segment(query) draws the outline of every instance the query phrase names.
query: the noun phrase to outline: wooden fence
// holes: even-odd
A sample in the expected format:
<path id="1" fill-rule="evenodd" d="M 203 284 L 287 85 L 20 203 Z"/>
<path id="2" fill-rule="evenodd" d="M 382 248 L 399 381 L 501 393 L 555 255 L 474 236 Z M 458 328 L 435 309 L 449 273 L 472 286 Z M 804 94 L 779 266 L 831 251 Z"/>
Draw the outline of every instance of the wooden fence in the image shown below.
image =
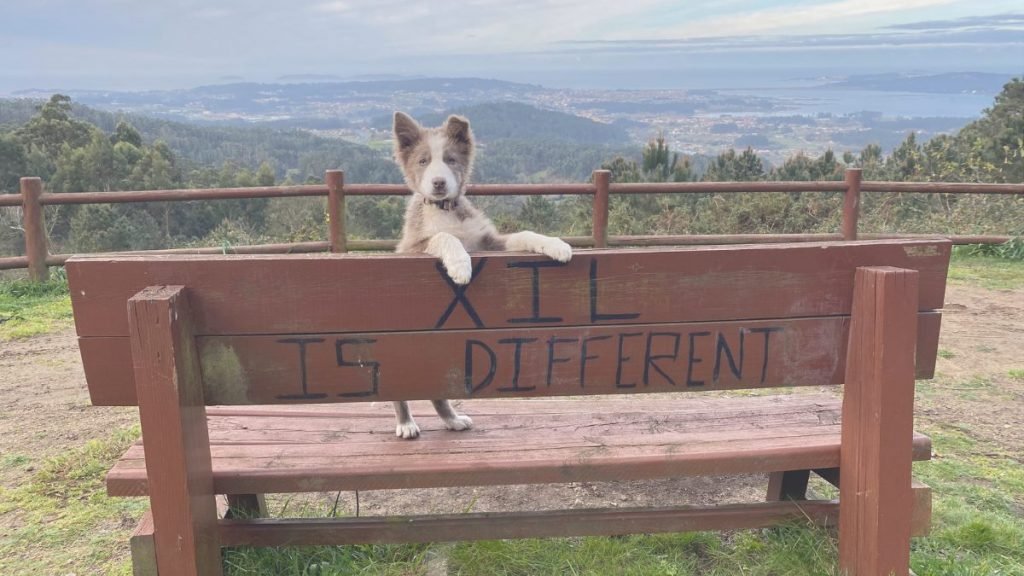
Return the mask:
<path id="1" fill-rule="evenodd" d="M 982 184 L 862 181 L 860 169 L 847 169 L 844 181 L 775 182 L 610 183 L 610 171 L 595 170 L 590 183 L 551 184 L 490 184 L 469 186 L 467 194 L 478 196 L 531 195 L 593 195 L 592 236 L 564 238 L 573 246 L 588 247 L 755 243 L 862 239 L 913 236 L 907 235 L 857 233 L 861 192 L 1024 195 L 1024 184 Z M 111 192 L 44 193 L 40 178 L 25 177 L 20 180 L 20 195 L 0 195 L 0 207 L 22 207 L 25 256 L 0 258 L 0 270 L 27 268 L 31 279 L 44 280 L 48 275 L 48 266 L 61 266 L 71 255 L 48 253 L 43 206 L 80 204 L 179 201 L 326 196 L 328 200 L 329 241 L 246 246 L 155 250 L 146 253 L 264 253 L 343 252 L 354 250 L 393 250 L 396 240 L 348 240 L 345 228 L 345 198 L 351 196 L 409 195 L 409 190 L 403 185 L 379 184 L 345 184 L 342 170 L 330 170 L 325 173 L 325 184 L 292 186 Z M 616 194 L 758 193 L 766 192 L 843 192 L 844 196 L 841 230 L 835 233 L 811 234 L 764 234 L 608 236 L 609 195 Z M 948 236 L 955 244 L 1001 243 L 1010 240 L 1010 236 L 956 236 Z"/>

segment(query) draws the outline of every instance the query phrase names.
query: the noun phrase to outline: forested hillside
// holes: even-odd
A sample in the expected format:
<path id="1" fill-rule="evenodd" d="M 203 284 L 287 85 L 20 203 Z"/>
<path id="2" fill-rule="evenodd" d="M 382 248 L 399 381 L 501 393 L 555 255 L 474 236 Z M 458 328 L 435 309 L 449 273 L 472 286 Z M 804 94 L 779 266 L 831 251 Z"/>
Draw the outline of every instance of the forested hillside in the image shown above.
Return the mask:
<path id="1" fill-rule="evenodd" d="M 319 179 L 326 168 L 343 168 L 353 182 L 397 182 L 399 177 L 386 152 L 300 132 L 247 128 L 200 127 L 140 117 L 121 117 L 72 106 L 68 98 L 57 95 L 37 109 L 27 102 L 0 102 L 0 192 L 15 193 L 19 176 L 36 174 L 45 180 L 48 190 L 61 192 L 267 185 Z M 1009 82 L 982 117 L 955 134 L 918 142 L 913 133 L 887 156 L 877 144 L 840 157 L 828 152 L 818 157 L 795 155 L 779 166 L 770 167 L 752 150 L 727 150 L 710 160 L 674 154 L 660 137 L 638 150 L 616 150 L 605 146 L 546 140 L 521 140 L 515 127 L 503 126 L 498 115 L 474 124 L 482 135 L 476 182 L 586 181 L 593 169 L 604 166 L 617 182 L 674 181 L 839 180 L 847 167 L 863 167 L 865 179 L 902 181 L 1023 182 L 1024 173 L 1024 81 Z M 188 245 L 222 245 L 322 239 L 326 231 L 323 199 L 262 200 L 48 207 L 46 215 L 53 252 L 141 249 Z M 679 195 L 612 197 L 610 224 L 611 234 L 746 233 L 830 232 L 838 229 L 842 199 L 838 193 Z M 864 231 L 1024 234 L 1024 198 L 911 194 L 864 194 L 861 219 Z M 483 203 L 502 229 L 527 227 L 554 234 L 589 234 L 590 199 L 533 197 L 526 199 L 488 199 Z M 356 198 L 349 201 L 348 230 L 353 237 L 395 237 L 400 229 L 403 198 Z M 0 254 L 20 254 L 22 249 L 16 210 L 0 210 Z"/>
<path id="2" fill-rule="evenodd" d="M 336 139 L 323 138 L 301 130 L 279 130 L 261 127 L 242 127 L 197 125 L 129 114 L 116 114 L 74 104 L 68 99 L 60 99 L 61 111 L 70 119 L 85 122 L 106 133 L 112 133 L 119 122 L 130 124 L 148 145 L 160 140 L 171 150 L 183 168 L 222 167 L 227 163 L 242 168 L 256 169 L 265 161 L 280 179 L 289 176 L 292 181 L 305 181 L 308 177 L 321 178 L 325 169 L 343 166 L 355 181 L 378 182 L 398 182 L 398 174 L 387 157 L 366 147 Z M 29 122 L 38 112 L 40 103 L 28 100 L 0 100 L 0 133 L 12 130 Z"/>

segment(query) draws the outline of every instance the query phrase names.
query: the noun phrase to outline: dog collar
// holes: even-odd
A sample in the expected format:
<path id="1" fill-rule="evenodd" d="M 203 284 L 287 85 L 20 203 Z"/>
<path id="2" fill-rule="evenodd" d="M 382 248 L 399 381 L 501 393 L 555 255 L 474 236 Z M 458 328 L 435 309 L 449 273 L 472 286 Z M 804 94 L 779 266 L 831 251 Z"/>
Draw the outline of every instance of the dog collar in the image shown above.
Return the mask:
<path id="1" fill-rule="evenodd" d="M 446 199 L 439 201 L 432 201 L 428 199 L 424 199 L 424 202 L 445 211 L 449 211 L 457 207 L 457 199 Z"/>

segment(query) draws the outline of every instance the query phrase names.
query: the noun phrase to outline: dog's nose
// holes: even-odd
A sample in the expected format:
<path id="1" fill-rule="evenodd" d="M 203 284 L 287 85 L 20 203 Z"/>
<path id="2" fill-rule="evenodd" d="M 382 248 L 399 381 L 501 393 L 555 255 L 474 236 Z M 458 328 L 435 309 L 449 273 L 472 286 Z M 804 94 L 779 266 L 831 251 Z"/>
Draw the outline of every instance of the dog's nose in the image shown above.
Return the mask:
<path id="1" fill-rule="evenodd" d="M 432 179 L 432 184 L 435 191 L 440 191 L 446 189 L 446 180 L 442 177 L 436 177 Z"/>

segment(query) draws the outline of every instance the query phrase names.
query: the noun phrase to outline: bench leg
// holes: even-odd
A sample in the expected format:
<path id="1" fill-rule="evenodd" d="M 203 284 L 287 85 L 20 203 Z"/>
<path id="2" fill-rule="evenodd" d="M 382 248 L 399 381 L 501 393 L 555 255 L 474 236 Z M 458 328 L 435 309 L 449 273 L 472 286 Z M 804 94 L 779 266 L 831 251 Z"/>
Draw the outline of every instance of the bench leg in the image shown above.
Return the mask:
<path id="1" fill-rule="evenodd" d="M 806 500 L 806 495 L 810 472 L 809 470 L 796 470 L 792 471 L 776 472 L 770 473 L 766 499 L 768 501 L 799 500 Z"/>
<path id="2" fill-rule="evenodd" d="M 130 548 L 133 576 L 158 576 L 154 538 L 153 518 L 150 511 L 146 511 L 138 523 L 130 538 Z"/>
<path id="3" fill-rule="evenodd" d="M 146 453 L 147 481 L 154 527 L 153 539 L 159 573 L 176 576 L 219 576 L 222 571 L 209 439 L 203 393 L 188 304 L 183 287 L 150 287 L 132 297 L 128 302 L 130 341 L 144 446 Z"/>
<path id="4" fill-rule="evenodd" d="M 913 500 L 911 480 L 915 348 L 918 300 L 918 275 L 916 271 L 882 267 L 858 269 L 856 273 L 843 403 L 840 466 L 839 569 L 849 576 L 904 576 L 908 575 Z"/>
<path id="5" fill-rule="evenodd" d="M 238 519 L 264 518 L 268 516 L 264 494 L 229 494 L 227 497 L 227 510 L 225 514 L 225 518 Z"/>

